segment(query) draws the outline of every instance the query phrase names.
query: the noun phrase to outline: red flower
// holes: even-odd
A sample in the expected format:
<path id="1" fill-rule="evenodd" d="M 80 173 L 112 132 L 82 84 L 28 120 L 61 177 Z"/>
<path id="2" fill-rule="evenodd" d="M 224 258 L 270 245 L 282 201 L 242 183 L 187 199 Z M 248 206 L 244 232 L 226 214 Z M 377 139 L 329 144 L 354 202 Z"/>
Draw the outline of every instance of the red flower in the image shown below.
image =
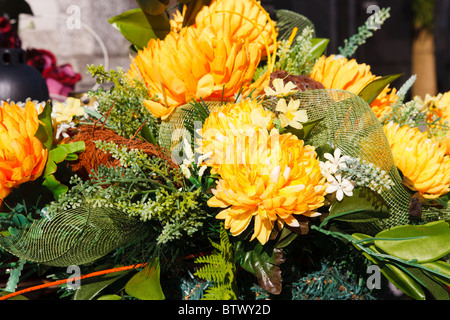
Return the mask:
<path id="1" fill-rule="evenodd" d="M 56 58 L 53 53 L 47 50 L 41 49 L 27 49 L 26 53 L 28 66 L 29 65 L 34 67 L 38 70 L 42 73 L 43 73 L 45 69 L 50 68 L 56 66 Z"/>
<path id="2" fill-rule="evenodd" d="M 40 71 L 45 79 L 51 96 L 53 99 L 62 100 L 69 95 L 70 92 L 74 90 L 75 84 L 81 80 L 81 74 L 74 72 L 73 68 L 70 64 L 66 64 L 59 66 L 57 64 L 57 59 L 52 52 L 42 49 L 27 49 L 27 63 Z"/>
<path id="3" fill-rule="evenodd" d="M 71 91 L 73 91 L 77 82 L 81 80 L 81 74 L 75 72 L 70 64 L 65 64 L 61 66 L 55 66 L 48 68 L 43 71 L 43 76 L 46 80 L 49 91 L 51 95 L 55 95 L 65 97 L 67 97 Z"/>
<path id="4" fill-rule="evenodd" d="M 20 48 L 21 46 L 21 41 L 17 33 L 12 27 L 9 20 L 7 18 L 3 17 L 0 16 L 0 48 Z"/>

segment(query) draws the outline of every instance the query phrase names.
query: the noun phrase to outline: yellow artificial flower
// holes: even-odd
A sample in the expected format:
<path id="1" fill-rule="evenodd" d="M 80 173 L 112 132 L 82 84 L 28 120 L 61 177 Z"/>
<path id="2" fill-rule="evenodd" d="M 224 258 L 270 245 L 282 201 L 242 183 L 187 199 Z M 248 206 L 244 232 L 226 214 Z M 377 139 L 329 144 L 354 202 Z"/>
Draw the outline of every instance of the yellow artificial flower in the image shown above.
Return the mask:
<path id="1" fill-rule="evenodd" d="M 275 22 L 272 21 L 267 13 L 260 5 L 260 1 L 250 0 L 236 0 L 232 1 L 224 0 L 215 0 L 208 6 L 204 6 L 199 12 L 196 17 L 195 22 L 196 28 L 202 28 L 207 27 L 220 37 L 230 37 L 233 41 L 244 40 L 258 45 L 261 51 L 263 57 L 267 55 L 267 48 L 271 54 L 275 49 L 277 33 L 275 26 Z"/>
<path id="2" fill-rule="evenodd" d="M 369 83 L 378 78 L 370 72 L 370 66 L 365 64 L 358 64 L 355 59 L 348 60 L 348 59 L 342 57 L 338 57 L 334 55 L 330 55 L 329 57 L 321 56 L 314 66 L 312 71 L 310 77 L 319 82 L 327 89 L 339 89 L 348 91 L 357 95 Z M 398 97 L 397 97 L 395 88 L 391 90 L 388 85 L 370 105 L 376 116 L 380 119 L 384 114 L 390 110 L 391 104 L 397 101 Z"/>
<path id="3" fill-rule="evenodd" d="M 131 78 L 142 80 L 147 87 L 151 96 L 156 96 L 159 101 L 147 100 L 143 103 L 152 113 L 156 117 L 167 118 L 179 106 L 195 100 L 221 101 L 230 98 L 242 88 L 244 91 L 250 88 L 253 76 L 261 57 L 259 47 L 255 44 L 250 44 L 243 41 L 234 41 L 227 36 L 219 37 L 207 28 L 200 29 L 196 28 L 184 28 L 183 32 L 179 33 L 173 32 L 169 33 L 164 40 L 156 39 L 151 39 L 147 47 L 140 51 L 132 61 L 129 72 Z"/>
<path id="4" fill-rule="evenodd" d="M 13 103 L 3 102 L 0 109 L 0 203 L 9 195 L 12 189 L 28 181 L 32 181 L 38 178 L 42 173 L 46 164 L 47 158 L 47 151 L 39 140 L 35 136 L 39 126 L 38 113 L 35 104 L 29 100 L 23 109 Z"/>
<path id="5" fill-rule="evenodd" d="M 257 238 L 262 245 L 266 243 L 275 227 L 280 230 L 286 225 L 293 227 L 298 227 L 299 223 L 295 216 L 305 216 L 310 217 L 320 215 L 315 211 L 323 205 L 326 187 L 326 182 L 321 173 L 316 153 L 313 147 L 304 145 L 303 141 L 290 133 L 280 135 L 277 130 L 273 129 L 270 134 L 266 134 L 266 140 L 249 146 L 250 161 L 244 164 L 234 163 L 221 165 L 217 170 L 220 176 L 217 186 L 212 191 L 214 196 L 207 202 L 210 207 L 224 208 L 215 218 L 225 219 L 225 227 L 229 228 L 234 237 L 245 231 L 253 219 L 254 229 L 251 240 Z"/>
<path id="6" fill-rule="evenodd" d="M 445 148 L 433 139 L 428 138 L 427 132 L 422 132 L 417 128 L 412 128 L 408 126 L 400 126 L 396 123 L 390 122 L 384 126 L 384 131 L 390 144 L 396 166 L 409 181 L 411 189 L 418 191 L 422 196 L 429 199 L 433 199 L 450 192 L 450 156 L 445 154 Z"/>
<path id="7" fill-rule="evenodd" d="M 291 99 L 287 105 L 285 99 L 280 99 L 277 104 L 276 111 L 280 112 L 278 117 L 283 128 L 289 126 L 298 129 L 302 129 L 302 122 L 307 122 L 308 118 L 306 110 L 299 110 L 300 102 L 299 100 Z"/>
<path id="8" fill-rule="evenodd" d="M 254 100 L 245 99 L 238 103 L 234 104 L 224 105 L 217 110 L 210 113 L 209 117 L 205 121 L 201 129 L 198 133 L 200 137 L 197 141 L 198 148 L 195 150 L 203 155 L 210 154 L 209 158 L 204 160 L 206 165 L 216 168 L 222 164 L 236 162 L 238 157 L 240 162 L 245 162 L 249 155 L 245 147 L 252 143 L 257 143 L 262 134 L 265 140 L 265 134 L 273 128 L 273 120 L 275 116 L 273 113 L 267 110 L 258 102 Z M 244 150 L 240 150 L 240 146 L 244 146 Z"/>
<path id="9" fill-rule="evenodd" d="M 68 123 L 72 122 L 74 117 L 79 116 L 79 117 L 84 115 L 84 109 L 81 105 L 80 99 L 72 98 L 73 97 L 68 97 L 65 103 L 57 102 L 54 105 L 52 111 L 52 119 L 58 124 L 63 122 Z"/>
<path id="10" fill-rule="evenodd" d="M 268 86 L 264 88 L 265 94 L 268 96 L 282 97 L 286 97 L 293 93 L 297 92 L 298 88 L 295 84 L 290 81 L 285 85 L 283 79 L 277 78 L 272 81 L 274 89 Z"/>

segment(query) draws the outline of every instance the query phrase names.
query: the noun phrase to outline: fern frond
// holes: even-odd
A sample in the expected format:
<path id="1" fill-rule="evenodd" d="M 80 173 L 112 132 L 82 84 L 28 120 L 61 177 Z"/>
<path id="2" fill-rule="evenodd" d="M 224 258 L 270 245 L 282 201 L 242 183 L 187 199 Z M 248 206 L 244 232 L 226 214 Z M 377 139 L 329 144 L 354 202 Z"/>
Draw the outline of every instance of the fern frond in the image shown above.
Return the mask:
<path id="1" fill-rule="evenodd" d="M 203 299 L 236 299 L 235 286 L 235 266 L 232 252 L 232 245 L 229 240 L 228 235 L 222 223 L 220 234 L 220 244 L 210 241 L 215 250 L 211 255 L 198 257 L 195 261 L 195 263 L 200 263 L 204 265 L 196 271 L 195 275 L 200 278 L 208 281 L 212 281 L 214 285 L 208 288 Z"/>

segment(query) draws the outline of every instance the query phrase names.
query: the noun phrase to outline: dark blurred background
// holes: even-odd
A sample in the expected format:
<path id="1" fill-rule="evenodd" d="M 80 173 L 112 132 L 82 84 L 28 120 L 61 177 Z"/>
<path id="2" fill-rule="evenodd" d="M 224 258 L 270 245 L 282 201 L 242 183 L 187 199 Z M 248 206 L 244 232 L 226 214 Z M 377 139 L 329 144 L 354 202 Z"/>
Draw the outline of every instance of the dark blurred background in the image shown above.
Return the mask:
<path id="1" fill-rule="evenodd" d="M 369 64 L 373 73 L 381 76 L 398 73 L 405 74 L 392 84 L 399 88 L 415 71 L 422 73 L 419 67 L 425 68 L 427 75 L 423 75 L 420 79 L 426 88 L 421 91 L 416 88 L 416 94 L 445 92 L 450 90 L 450 0 L 379 0 L 375 1 L 361 0 L 323 0 L 319 1 L 301 0 L 263 0 L 262 4 L 269 9 L 288 9 L 304 15 L 315 24 L 316 36 L 330 39 L 327 54 L 339 53 L 337 48 L 344 45 L 344 40 L 356 33 L 359 26 L 363 25 L 371 14 L 367 9 L 371 5 L 376 5 L 381 8 L 390 7 L 390 18 L 384 23 L 380 29 L 374 32 L 374 36 L 368 39 L 366 43 L 359 48 L 353 57 L 360 63 Z M 415 63 L 417 67 L 413 68 L 413 51 L 420 55 L 427 45 L 417 40 L 414 48 L 414 41 L 419 38 L 420 29 L 431 29 L 434 45 L 434 51 L 435 69 L 428 67 L 420 59 Z"/>

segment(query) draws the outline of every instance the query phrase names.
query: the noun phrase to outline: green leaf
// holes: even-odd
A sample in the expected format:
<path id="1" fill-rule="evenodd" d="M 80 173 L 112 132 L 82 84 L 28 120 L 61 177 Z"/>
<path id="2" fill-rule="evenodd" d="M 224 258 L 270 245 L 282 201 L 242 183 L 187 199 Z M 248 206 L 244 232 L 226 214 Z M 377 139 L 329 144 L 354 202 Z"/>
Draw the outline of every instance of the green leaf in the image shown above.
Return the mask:
<path id="1" fill-rule="evenodd" d="M 425 267 L 437 272 L 441 274 L 439 275 L 433 274 L 433 276 L 443 283 L 448 286 L 450 286 L 450 263 L 444 262 L 446 261 L 442 261 L 438 260 L 440 261 L 435 261 L 427 263 L 425 263 L 421 264 Z"/>
<path id="2" fill-rule="evenodd" d="M 45 106 L 43 111 L 39 114 L 38 119 L 40 122 L 38 129 L 35 135 L 41 142 L 47 150 L 51 150 L 53 147 L 53 128 L 51 115 L 52 113 L 52 106 L 50 101 L 48 101 Z"/>
<path id="3" fill-rule="evenodd" d="M 235 256 L 237 261 L 238 261 L 243 269 L 253 274 L 257 277 L 259 285 L 265 290 L 273 294 L 280 294 L 282 287 L 282 279 L 280 266 L 284 261 L 284 254 L 282 249 L 278 248 L 273 248 L 268 245 L 263 246 L 258 241 L 256 244 L 252 243 L 244 243 L 245 240 L 237 243 Z"/>
<path id="4" fill-rule="evenodd" d="M 110 294 L 108 295 L 104 295 L 99 297 L 97 300 L 119 300 L 123 299 L 119 296 L 114 294 Z"/>
<path id="5" fill-rule="evenodd" d="M 311 43 L 312 47 L 310 52 L 310 56 L 313 60 L 317 59 L 323 54 L 327 47 L 330 40 L 325 38 L 313 38 L 312 40 L 311 38 Z"/>
<path id="6" fill-rule="evenodd" d="M 109 19 L 108 22 L 115 28 L 122 33 L 123 36 L 130 42 L 139 50 L 147 46 L 148 42 L 153 38 L 157 38 L 157 37 L 151 26 L 148 21 L 146 16 L 143 11 L 139 8 L 135 9 L 129 10 L 121 14 Z"/>
<path id="7" fill-rule="evenodd" d="M 360 97 L 370 105 L 378 96 L 384 89 L 385 87 L 403 75 L 401 74 L 393 74 L 395 75 L 390 75 L 386 76 L 376 79 L 365 86 L 358 94 L 359 98 Z"/>
<path id="8" fill-rule="evenodd" d="M 330 211 L 328 219 L 351 222 L 372 222 L 389 217 L 389 212 L 387 204 L 379 194 L 367 188 L 354 188 L 352 197 L 345 196 L 341 201 L 337 201 L 330 206 Z"/>
<path id="9" fill-rule="evenodd" d="M 145 124 L 142 129 L 141 132 L 141 136 L 148 142 L 156 146 L 158 146 L 159 145 L 156 139 L 152 133 L 148 125 L 146 124 Z"/>
<path id="10" fill-rule="evenodd" d="M 158 4 L 159 0 L 138 0 L 137 2 L 142 10 L 156 37 L 160 39 L 164 39 L 166 35 L 170 32 L 171 28 L 169 18 L 168 20 L 168 15 L 164 10 L 161 12 L 162 7 Z M 163 1 L 167 8 L 168 1 Z"/>
<path id="11" fill-rule="evenodd" d="M 439 300 L 450 300 L 450 296 L 449 293 L 445 287 L 427 272 L 423 270 L 416 268 L 408 268 L 408 272 L 409 271 L 422 283 L 425 288 L 434 299 Z"/>
<path id="12" fill-rule="evenodd" d="M 413 298 L 417 300 L 425 300 L 425 294 L 423 289 L 419 282 L 415 279 L 409 274 L 405 272 L 394 264 L 386 263 L 375 257 L 365 252 L 362 254 L 370 261 L 379 266 L 381 272 L 386 278 L 388 280 L 404 293 Z M 371 237 L 364 234 L 356 233 L 351 236 L 358 240 L 366 239 Z M 366 244 L 367 247 L 375 253 L 380 253 L 373 244 Z"/>
<path id="13" fill-rule="evenodd" d="M 60 198 L 59 197 L 67 192 L 69 188 L 65 185 L 60 183 L 61 182 L 57 180 L 54 175 L 50 174 L 51 175 L 47 175 L 44 179 L 43 186 L 47 187 L 53 194 L 56 199 Z"/>
<path id="14" fill-rule="evenodd" d="M 61 144 L 49 151 L 47 163 L 42 176 L 43 176 L 44 180 L 43 185 L 49 189 L 54 195 L 56 199 L 60 196 L 68 191 L 68 187 L 62 184 L 55 178 L 54 174 L 57 170 L 57 164 L 58 164 L 64 161 L 74 160 L 78 158 L 76 153 L 84 151 L 85 147 L 85 143 L 82 141 L 66 144 Z"/>
<path id="15" fill-rule="evenodd" d="M 136 1 L 142 10 L 146 13 L 150 15 L 158 15 L 162 14 L 166 11 L 168 3 L 168 1 L 164 1 L 164 3 L 158 0 L 136 0 Z"/>
<path id="16" fill-rule="evenodd" d="M 164 294 L 161 287 L 160 280 L 160 268 L 159 259 L 155 258 L 141 271 L 132 277 L 127 283 L 125 287 L 125 291 L 130 295 L 141 300 L 164 300 L 165 298 Z"/>
<path id="17" fill-rule="evenodd" d="M 450 231 L 449 224 L 442 220 L 428 223 L 424 225 L 407 225 L 394 227 L 390 229 L 382 231 L 374 237 L 379 239 L 375 241 L 375 245 L 385 252 L 393 256 L 406 260 L 417 260 L 418 263 L 424 263 L 433 261 L 441 258 L 450 252 Z M 387 239 L 394 239 L 392 240 L 385 240 Z"/>
<path id="18" fill-rule="evenodd" d="M 286 130 L 284 131 L 290 133 L 296 136 L 300 139 L 306 141 L 307 141 L 309 137 L 311 132 L 317 124 L 321 122 L 323 118 L 303 123 L 302 124 L 302 128 L 298 129 L 288 126 Z"/>
<path id="19" fill-rule="evenodd" d="M 129 274 L 129 270 L 124 271 L 102 275 L 100 276 L 86 279 L 82 281 L 80 288 L 77 289 L 74 295 L 73 300 L 92 300 L 106 288 L 111 285 L 125 276 Z"/>

